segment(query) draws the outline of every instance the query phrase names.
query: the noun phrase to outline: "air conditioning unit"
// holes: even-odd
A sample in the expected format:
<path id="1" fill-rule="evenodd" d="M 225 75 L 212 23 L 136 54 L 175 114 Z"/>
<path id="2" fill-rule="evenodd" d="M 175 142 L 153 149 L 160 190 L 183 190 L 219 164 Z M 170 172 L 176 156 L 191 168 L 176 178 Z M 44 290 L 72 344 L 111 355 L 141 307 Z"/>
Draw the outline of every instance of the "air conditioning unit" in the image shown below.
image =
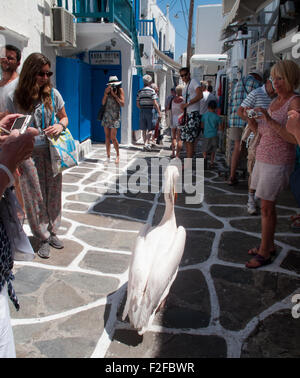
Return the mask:
<path id="1" fill-rule="evenodd" d="M 74 17 L 72 13 L 61 7 L 52 7 L 51 10 L 51 44 L 55 45 L 64 46 L 69 46 L 76 47 L 76 32 L 75 28 Z"/>

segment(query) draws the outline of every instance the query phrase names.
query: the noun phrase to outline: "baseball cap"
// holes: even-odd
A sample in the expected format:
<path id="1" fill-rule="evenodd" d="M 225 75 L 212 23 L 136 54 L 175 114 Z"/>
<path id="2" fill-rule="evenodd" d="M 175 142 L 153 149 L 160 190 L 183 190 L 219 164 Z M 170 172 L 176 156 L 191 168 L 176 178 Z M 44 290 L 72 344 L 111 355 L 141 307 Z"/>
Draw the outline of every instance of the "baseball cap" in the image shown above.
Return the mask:
<path id="1" fill-rule="evenodd" d="M 149 75 L 147 74 L 143 76 L 143 82 L 149 84 L 152 82 L 152 77 Z"/>

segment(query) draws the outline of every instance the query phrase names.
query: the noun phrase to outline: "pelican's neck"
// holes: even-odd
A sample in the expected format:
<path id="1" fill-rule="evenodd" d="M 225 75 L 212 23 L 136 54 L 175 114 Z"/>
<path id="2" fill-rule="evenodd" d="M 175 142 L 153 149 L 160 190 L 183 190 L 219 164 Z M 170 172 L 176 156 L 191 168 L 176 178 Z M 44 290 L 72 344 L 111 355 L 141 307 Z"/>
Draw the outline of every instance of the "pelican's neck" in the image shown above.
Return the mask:
<path id="1" fill-rule="evenodd" d="M 171 197 L 170 193 L 166 193 L 165 196 L 165 210 L 161 223 L 165 223 L 167 221 L 173 221 L 176 223 L 174 207 L 174 199 L 173 195 L 171 200 L 170 196 Z"/>

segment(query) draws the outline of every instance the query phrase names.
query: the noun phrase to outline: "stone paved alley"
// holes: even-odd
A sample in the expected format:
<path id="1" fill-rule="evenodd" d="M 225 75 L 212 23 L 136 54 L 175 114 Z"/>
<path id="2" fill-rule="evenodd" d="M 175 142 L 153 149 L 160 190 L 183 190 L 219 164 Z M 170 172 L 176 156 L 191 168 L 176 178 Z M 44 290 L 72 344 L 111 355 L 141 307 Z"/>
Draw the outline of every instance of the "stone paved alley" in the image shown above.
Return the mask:
<path id="1" fill-rule="evenodd" d="M 247 250 L 251 247 L 259 245 L 260 227 L 260 216 L 248 216 L 246 209 L 247 195 L 247 185 L 245 180 L 236 187 L 229 187 L 216 170 L 205 170 L 205 194 L 203 203 L 196 205 L 185 205 L 184 194 L 179 195 L 175 210 L 178 225 L 183 225 L 187 231 L 187 241 L 179 272 L 170 292 L 164 310 L 158 313 L 151 330 L 142 337 L 121 320 L 125 297 L 130 257 L 138 231 L 147 220 L 157 225 L 164 211 L 164 200 L 161 194 L 141 193 L 137 194 L 114 192 L 108 188 L 117 186 L 115 171 L 105 164 L 105 145 L 98 144 L 79 166 L 65 172 L 63 178 L 63 220 L 60 234 L 65 244 L 64 250 L 51 250 L 51 257 L 47 261 L 36 256 L 32 262 L 17 262 L 14 269 L 16 278 L 14 285 L 22 307 L 17 313 L 11 305 L 11 314 L 16 345 L 17 357 L 114 357 L 188 357 L 300 357 L 300 318 L 296 319 L 292 316 L 292 296 L 300 292 L 300 236 L 290 230 L 290 216 L 296 213 L 296 203 L 289 191 L 283 192 L 278 203 L 278 221 L 276 238 L 277 252 L 274 262 L 270 265 L 256 270 L 249 270 L 243 266 L 248 259 Z M 152 152 L 143 152 L 140 146 L 129 148 L 121 148 L 120 172 L 134 173 L 130 166 L 137 158 L 170 156 L 171 151 L 167 148 L 157 148 Z M 218 154 L 218 165 L 222 166 L 224 162 L 223 156 Z M 125 155 L 129 157 L 129 162 L 125 161 Z M 26 224 L 24 229 L 30 233 Z"/>

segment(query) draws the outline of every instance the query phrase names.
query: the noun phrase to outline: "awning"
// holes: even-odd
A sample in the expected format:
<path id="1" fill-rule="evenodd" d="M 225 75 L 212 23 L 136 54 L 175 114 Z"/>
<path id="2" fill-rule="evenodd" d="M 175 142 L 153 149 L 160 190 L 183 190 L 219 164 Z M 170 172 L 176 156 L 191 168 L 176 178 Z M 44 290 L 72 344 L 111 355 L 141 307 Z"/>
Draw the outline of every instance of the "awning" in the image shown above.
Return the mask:
<path id="1" fill-rule="evenodd" d="M 191 57 L 191 62 L 196 63 L 211 63 L 226 62 L 226 61 L 228 57 L 226 54 L 196 54 Z"/>
<path id="2" fill-rule="evenodd" d="M 240 22 L 256 14 L 270 4 L 274 0 L 235 0 L 234 2 L 231 0 L 223 0 L 223 13 L 227 12 L 227 17 L 225 22 L 222 28 L 224 30 L 231 24 L 235 22 Z"/>
<path id="3" fill-rule="evenodd" d="M 173 69 L 178 70 L 181 68 L 181 65 L 172 59 L 156 48 L 154 46 L 154 50 L 157 55 L 161 58 L 164 63 L 165 64 Z"/>

